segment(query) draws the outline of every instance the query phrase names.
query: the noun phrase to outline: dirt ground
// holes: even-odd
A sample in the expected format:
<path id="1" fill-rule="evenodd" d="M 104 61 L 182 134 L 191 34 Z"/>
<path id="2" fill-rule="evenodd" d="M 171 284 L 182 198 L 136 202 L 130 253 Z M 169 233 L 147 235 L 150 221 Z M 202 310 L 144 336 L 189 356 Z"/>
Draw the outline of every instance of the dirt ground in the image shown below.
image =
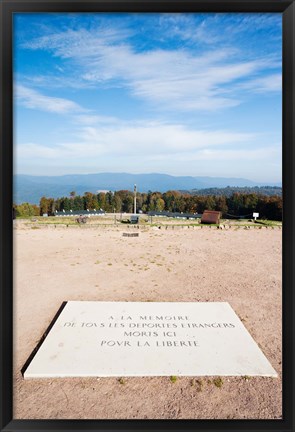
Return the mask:
<path id="1" fill-rule="evenodd" d="M 279 419 L 282 415 L 282 396 L 281 367 L 282 347 L 281 334 L 282 266 L 281 229 L 266 227 L 246 229 L 242 227 L 223 230 L 207 227 L 159 229 L 155 227 L 127 230 L 139 232 L 139 237 L 125 237 L 126 226 L 111 227 L 39 226 L 28 225 L 24 222 L 16 221 L 14 231 L 14 419 Z M 124 301 L 164 301 L 183 302 L 226 301 L 231 305 L 279 375 L 279 378 L 253 377 L 223 377 L 220 386 L 215 385 L 212 377 L 180 377 L 173 383 L 169 377 L 111 378 L 23 379 L 21 369 L 53 318 L 61 304 L 65 300 Z"/>

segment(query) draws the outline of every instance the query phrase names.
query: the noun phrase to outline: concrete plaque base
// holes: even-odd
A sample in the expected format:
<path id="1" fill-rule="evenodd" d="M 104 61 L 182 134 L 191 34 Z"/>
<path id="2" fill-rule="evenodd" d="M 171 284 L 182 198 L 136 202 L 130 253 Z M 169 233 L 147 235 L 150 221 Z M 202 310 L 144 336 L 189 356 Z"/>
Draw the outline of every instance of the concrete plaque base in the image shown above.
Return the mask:
<path id="1" fill-rule="evenodd" d="M 62 311 L 25 371 L 23 378 L 81 377 L 144 376 L 256 376 L 278 376 L 275 371 L 228 303 L 146 302 L 115 302 L 69 301 Z"/>

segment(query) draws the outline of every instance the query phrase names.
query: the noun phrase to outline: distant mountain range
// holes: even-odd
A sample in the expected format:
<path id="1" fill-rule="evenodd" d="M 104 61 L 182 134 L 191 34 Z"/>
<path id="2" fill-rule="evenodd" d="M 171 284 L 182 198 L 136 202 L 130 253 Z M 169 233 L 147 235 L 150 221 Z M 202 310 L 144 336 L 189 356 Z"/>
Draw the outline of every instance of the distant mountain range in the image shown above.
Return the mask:
<path id="1" fill-rule="evenodd" d="M 82 195 L 86 192 L 90 192 L 95 193 L 100 190 L 106 190 L 110 191 L 121 190 L 133 190 L 136 183 L 138 192 L 158 191 L 162 193 L 169 190 L 187 190 L 213 188 L 223 188 L 228 186 L 237 187 L 272 186 L 281 186 L 281 183 L 270 183 L 266 184 L 251 181 L 247 179 L 239 178 L 207 177 L 177 176 L 156 173 L 146 174 L 112 173 L 99 173 L 97 174 L 78 174 L 58 176 L 46 176 L 14 175 L 14 202 L 18 204 L 24 202 L 28 202 L 32 204 L 38 204 L 42 196 L 56 198 L 69 195 L 71 191 L 75 191 L 77 195 Z"/>

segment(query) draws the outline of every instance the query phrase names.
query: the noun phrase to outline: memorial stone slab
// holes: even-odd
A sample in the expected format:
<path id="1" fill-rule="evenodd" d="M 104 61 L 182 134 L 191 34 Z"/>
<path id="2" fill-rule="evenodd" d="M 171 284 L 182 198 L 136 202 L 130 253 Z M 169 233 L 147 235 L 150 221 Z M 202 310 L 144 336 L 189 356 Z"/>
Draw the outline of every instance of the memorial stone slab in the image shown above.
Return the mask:
<path id="1" fill-rule="evenodd" d="M 115 302 L 69 301 L 64 308 L 24 372 L 24 378 L 82 377 L 145 376 L 266 376 L 274 377 L 278 375 L 229 304 L 225 302 L 198 303 L 188 302 Z"/>

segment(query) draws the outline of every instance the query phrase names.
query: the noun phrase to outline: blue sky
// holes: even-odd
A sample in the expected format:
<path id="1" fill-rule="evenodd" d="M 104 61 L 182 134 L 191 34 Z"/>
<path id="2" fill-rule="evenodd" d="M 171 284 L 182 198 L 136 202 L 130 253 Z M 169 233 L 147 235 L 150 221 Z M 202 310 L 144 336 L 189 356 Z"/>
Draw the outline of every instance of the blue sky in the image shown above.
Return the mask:
<path id="1" fill-rule="evenodd" d="M 282 87 L 282 25 L 281 14 L 133 14 L 98 13 L 86 14 L 35 13 L 14 15 L 14 128 L 15 172 L 20 174 L 45 175 L 58 175 L 76 173 L 116 172 L 147 173 L 155 172 L 176 175 L 242 177 L 259 182 L 280 182 L 282 173 Z"/>

